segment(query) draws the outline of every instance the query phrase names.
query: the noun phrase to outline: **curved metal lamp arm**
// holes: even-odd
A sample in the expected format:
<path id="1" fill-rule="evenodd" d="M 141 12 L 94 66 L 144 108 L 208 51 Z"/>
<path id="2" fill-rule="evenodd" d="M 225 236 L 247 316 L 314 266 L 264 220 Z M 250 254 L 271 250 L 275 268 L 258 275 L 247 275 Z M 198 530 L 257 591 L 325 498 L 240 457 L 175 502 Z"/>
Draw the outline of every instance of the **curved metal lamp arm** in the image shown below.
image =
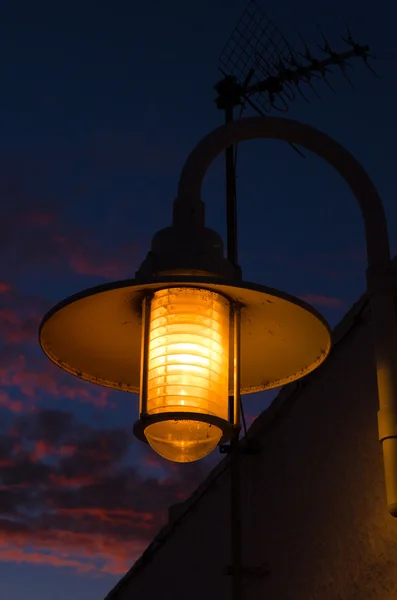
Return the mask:
<path id="1" fill-rule="evenodd" d="M 282 140 L 300 145 L 322 157 L 339 172 L 351 189 L 359 204 L 364 221 L 368 265 L 367 274 L 367 285 L 371 304 L 377 372 L 379 405 L 380 409 L 378 415 L 379 435 L 383 448 L 388 508 L 391 514 L 397 518 L 397 311 L 395 303 L 395 285 L 392 271 L 387 224 L 382 202 L 374 185 L 362 165 L 342 146 L 326 134 L 308 125 L 288 119 L 271 117 L 252 117 L 221 126 L 202 139 L 187 158 L 180 177 L 177 197 L 174 203 L 174 224 L 178 222 L 194 226 L 203 221 L 204 211 L 201 195 L 201 187 L 208 168 L 216 157 L 231 145 L 251 139 L 266 138 Z"/>
<path id="2" fill-rule="evenodd" d="M 191 217 L 195 219 L 196 207 L 201 207 L 201 188 L 206 172 L 216 157 L 231 145 L 244 141 L 262 138 L 276 139 L 300 145 L 322 157 L 338 171 L 348 184 L 359 203 L 364 220 L 367 244 L 368 261 L 369 265 L 390 261 L 390 254 L 386 219 L 381 200 L 374 185 L 362 165 L 342 146 L 326 134 L 308 125 L 284 118 L 268 117 L 254 117 L 239 120 L 219 127 L 202 139 L 189 155 L 183 167 L 179 182 L 177 198 L 175 202 L 174 214 L 178 212 L 178 207 L 182 202 L 185 207 L 187 202 L 191 207 Z"/>

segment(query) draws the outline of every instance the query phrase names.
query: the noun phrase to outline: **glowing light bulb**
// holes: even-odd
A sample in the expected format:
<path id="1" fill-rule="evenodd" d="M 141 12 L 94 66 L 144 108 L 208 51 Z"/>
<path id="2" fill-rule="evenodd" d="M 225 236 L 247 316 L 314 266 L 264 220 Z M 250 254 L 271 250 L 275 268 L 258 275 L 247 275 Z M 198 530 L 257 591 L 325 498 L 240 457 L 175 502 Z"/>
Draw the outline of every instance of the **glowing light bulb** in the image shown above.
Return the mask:
<path id="1" fill-rule="evenodd" d="M 157 414 L 167 412 L 193 412 L 228 419 L 229 331 L 229 302 L 222 296 L 210 291 L 194 288 L 171 288 L 155 292 L 151 301 L 148 358 L 147 414 Z M 145 429 L 145 435 L 152 448 L 163 457 L 176 462 L 191 462 L 204 457 L 216 447 L 222 435 L 220 428 L 205 422 L 190 419 L 161 421 L 150 425 Z"/>

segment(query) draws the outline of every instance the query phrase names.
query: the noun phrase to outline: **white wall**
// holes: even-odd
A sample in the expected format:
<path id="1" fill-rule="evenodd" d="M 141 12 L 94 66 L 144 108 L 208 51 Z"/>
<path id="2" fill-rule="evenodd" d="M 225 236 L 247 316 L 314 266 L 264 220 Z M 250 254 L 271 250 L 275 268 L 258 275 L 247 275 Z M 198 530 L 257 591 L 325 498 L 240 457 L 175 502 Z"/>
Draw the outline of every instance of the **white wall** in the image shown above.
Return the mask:
<path id="1" fill-rule="evenodd" d="M 254 427 L 264 429 L 257 435 L 263 447 L 259 455 L 242 457 L 244 509 L 243 515 L 245 564 L 252 566 L 268 563 L 269 574 L 262 578 L 244 580 L 245 600 L 391 600 L 397 597 L 397 522 L 387 513 L 380 445 L 377 436 L 377 408 L 375 368 L 372 353 L 370 324 L 367 310 L 364 324 L 357 325 L 348 336 L 335 347 L 329 359 L 317 372 L 307 377 L 304 385 L 273 413 L 273 418 L 260 418 Z M 177 600 L 230 600 L 230 579 L 222 573 L 229 561 L 228 475 L 227 471 L 179 523 L 148 565 L 135 574 L 122 586 L 112 600 L 153 600 L 162 598 Z"/>

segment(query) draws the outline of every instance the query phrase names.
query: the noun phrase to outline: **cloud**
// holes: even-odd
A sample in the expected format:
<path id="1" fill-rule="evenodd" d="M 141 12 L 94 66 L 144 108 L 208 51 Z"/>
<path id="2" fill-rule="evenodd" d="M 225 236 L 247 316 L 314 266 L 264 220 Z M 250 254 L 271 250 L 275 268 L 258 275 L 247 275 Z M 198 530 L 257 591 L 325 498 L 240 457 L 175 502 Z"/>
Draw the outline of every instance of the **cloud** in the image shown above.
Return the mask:
<path id="1" fill-rule="evenodd" d="M 2 284 L 9 287 L 0 297 L 0 342 L 12 344 L 22 344 L 26 342 L 32 342 L 37 343 L 37 334 L 40 321 L 43 315 L 50 307 L 50 303 L 44 299 L 28 294 L 21 294 L 9 284 Z"/>
<path id="2" fill-rule="evenodd" d="M 62 220 L 60 215 L 55 214 L 39 215 L 16 212 L 8 217 L 7 223 L 0 227 L 0 236 L 4 231 L 5 227 L 14 229 L 15 237 L 8 240 L 8 244 L 3 244 L 2 254 L 8 261 L 9 271 L 14 270 L 21 278 L 23 271 L 34 268 L 58 279 L 62 273 L 63 279 L 73 274 L 100 278 L 101 280 L 126 278 L 134 275 L 133 260 L 136 250 L 128 246 L 124 246 L 114 243 L 109 253 L 109 244 L 102 244 L 103 240 L 98 238 L 88 231 Z"/>
<path id="3" fill-rule="evenodd" d="M 23 402 L 20 400 L 16 400 L 12 399 L 10 395 L 4 391 L 0 391 L 0 406 L 6 408 L 12 412 L 15 413 L 21 413 L 24 409 Z"/>
<path id="4" fill-rule="evenodd" d="M 92 565 L 83 563 L 77 560 L 72 560 L 67 558 L 63 558 L 46 554 L 42 554 L 38 552 L 25 551 L 19 548 L 5 548 L 0 546 L 0 561 L 5 562 L 13 562 L 18 564 L 25 563 L 37 565 L 50 565 L 56 567 L 70 567 L 75 569 L 80 573 L 86 573 L 90 571 L 94 568 Z"/>
<path id="5" fill-rule="evenodd" d="M 10 283 L 2 282 L 0 280 L 0 294 L 3 294 L 11 290 L 11 285 Z"/>
<path id="6" fill-rule="evenodd" d="M 75 229 L 69 237 L 55 235 L 53 239 L 57 254 L 57 261 L 58 263 L 63 261 L 74 274 L 112 280 L 132 277 L 134 273 L 132 262 L 130 258 L 133 253 L 133 249 L 128 246 L 124 246 L 116 250 L 113 257 L 108 255 L 104 256 L 103 249 L 97 241 L 87 239 L 87 234 Z"/>
<path id="7" fill-rule="evenodd" d="M 54 288 L 61 279 L 63 285 L 77 275 L 95 277 L 100 280 L 124 277 L 132 274 L 131 267 L 132 250 L 127 248 L 125 253 L 115 245 L 113 253 L 95 237 L 94 233 L 89 233 L 63 218 L 60 203 L 41 186 L 41 194 L 35 191 L 38 183 L 31 172 L 24 178 L 24 168 L 14 164 L 9 169 L 0 168 L 0 196 L 8 201 L 0 205 L 0 261 L 5 265 L 0 283 L 0 408 L 12 413 L 31 412 L 48 398 L 61 401 L 67 399 L 101 409 L 114 406 L 109 400 L 112 390 L 90 385 L 63 372 L 52 364 L 39 350 L 37 335 L 40 321 L 53 302 L 36 293 L 37 286 L 27 283 L 32 280 L 32 273 L 42 281 L 50 278 Z M 23 181 L 28 181 L 30 185 L 23 186 Z M 30 287 L 34 293 L 25 291 Z"/>
<path id="8" fill-rule="evenodd" d="M 0 405 L 14 412 L 25 410 L 29 411 L 46 397 L 60 400 L 67 399 L 90 404 L 100 409 L 111 406 L 109 399 L 112 390 L 90 385 L 65 373 L 50 362 L 39 350 L 38 339 L 38 329 L 42 317 L 52 304 L 48 300 L 29 294 L 24 294 L 10 286 L 8 291 L 0 296 Z"/>
<path id="9" fill-rule="evenodd" d="M 298 297 L 307 302 L 316 306 L 329 308 L 334 309 L 346 308 L 346 302 L 339 298 L 335 297 L 331 297 L 317 294 L 312 294 L 303 294 Z"/>
<path id="10" fill-rule="evenodd" d="M 40 410 L 29 416 L 17 416 L 9 433 L 0 438 L 1 469 L 0 474 L 0 560 L 21 563 L 42 564 L 68 568 L 81 572 L 122 574 L 137 559 L 167 518 L 166 508 L 192 491 L 203 476 L 202 467 L 195 465 L 186 465 L 187 469 L 168 469 L 168 474 L 161 480 L 140 473 L 126 461 L 131 448 L 131 432 L 121 428 L 99 430 L 76 420 L 72 413 L 52 410 Z"/>
<path id="11" fill-rule="evenodd" d="M 134 274 L 132 263 L 137 250 L 129 245 L 123 247 L 116 238 L 112 244 L 103 243 L 103 235 L 91 228 L 78 227 L 70 218 L 66 218 L 64 210 L 65 203 L 53 190 L 49 189 L 45 179 L 50 180 L 52 173 L 38 175 L 30 170 L 23 161 L 14 160 L 0 168 L 0 196 L 3 201 L 0 207 L 0 258 L 7 269 L 10 281 L 0 281 L 0 294 L 7 290 L 16 278 L 20 278 L 33 268 L 56 278 L 69 276 L 73 274 L 96 277 L 102 279 L 123 278 Z"/>
<path id="12" fill-rule="evenodd" d="M 103 409 L 118 405 L 118 396 L 108 389 L 92 385 L 71 376 L 53 365 L 40 351 L 37 339 L 39 323 L 54 301 L 46 295 L 70 287 L 72 292 L 93 284 L 91 277 L 101 281 L 133 276 L 137 250 L 129 241 L 125 245 L 116 238 L 113 227 L 109 239 L 99 233 L 101 224 L 90 223 L 88 227 L 79 226 L 76 220 L 66 216 L 67 190 L 61 198 L 51 188 L 51 178 L 54 174 L 38 166 L 39 161 L 13 161 L 0 165 L 0 259 L 3 266 L 0 283 L 0 414 L 2 426 L 0 433 L 0 561 L 52 566 L 94 575 L 101 573 L 123 574 L 144 550 L 167 518 L 167 507 L 189 494 L 203 477 L 202 466 L 188 465 L 178 469 L 161 459 L 149 465 L 153 452 L 143 445 L 134 446 L 131 427 L 95 427 L 84 422 L 88 414 L 97 424 Z M 98 165 L 113 160 L 113 147 L 110 153 L 102 149 L 90 159 Z M 80 416 L 79 421 L 73 412 L 56 410 L 56 406 L 71 406 L 73 400 Z M 152 169 L 152 156 L 147 156 L 147 165 Z M 50 411 L 44 407 L 50 400 L 53 407 Z M 116 421 L 116 411 L 112 411 L 112 422 Z"/>
<path id="13" fill-rule="evenodd" d="M 89 404 L 99 409 L 114 406 L 109 401 L 112 390 L 90 384 L 82 380 L 75 378 L 59 369 L 44 357 L 31 354 L 22 354 L 19 350 L 6 345 L 0 353 L 0 387 L 4 395 L 0 403 L 7 408 L 16 411 L 16 405 L 11 404 L 16 401 L 21 402 L 24 409 L 29 412 L 41 403 L 43 398 L 50 397 L 54 400 L 67 399 Z M 17 399 L 12 394 L 17 394 Z"/>

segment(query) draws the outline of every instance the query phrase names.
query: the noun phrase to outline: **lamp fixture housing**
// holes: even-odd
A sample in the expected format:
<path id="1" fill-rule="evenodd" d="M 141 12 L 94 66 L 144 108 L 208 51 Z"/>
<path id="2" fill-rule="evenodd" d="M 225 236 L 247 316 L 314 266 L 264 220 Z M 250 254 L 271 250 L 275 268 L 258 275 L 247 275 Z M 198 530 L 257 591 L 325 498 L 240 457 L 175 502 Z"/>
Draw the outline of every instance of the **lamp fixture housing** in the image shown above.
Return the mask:
<path id="1" fill-rule="evenodd" d="M 174 203 L 173 225 L 158 232 L 153 238 L 151 249 L 136 274 L 136 278 L 107 284 L 86 290 L 61 302 L 46 314 L 38 331 L 41 347 L 50 360 L 69 373 L 96 384 L 140 395 L 139 418 L 134 426 L 134 434 L 165 458 L 178 462 L 190 462 L 204 457 L 219 444 L 230 440 L 239 429 L 240 396 L 277 387 L 306 375 L 322 363 L 330 351 L 330 332 L 327 323 L 310 305 L 287 294 L 242 280 L 241 270 L 224 257 L 222 239 L 217 233 L 205 227 L 204 204 L 198 200 L 193 207 L 177 199 Z"/>
<path id="2" fill-rule="evenodd" d="M 46 314 L 40 326 L 39 337 L 41 347 L 50 360 L 64 370 L 84 380 L 117 390 L 132 392 L 141 396 L 140 418 L 134 427 L 135 435 L 172 460 L 197 460 L 205 454 L 204 448 L 211 449 L 221 429 L 220 443 L 225 443 L 239 426 L 238 418 L 240 394 L 249 394 L 277 387 L 296 380 L 311 372 L 324 361 L 330 350 L 330 329 L 324 318 L 312 307 L 302 300 L 271 288 L 247 282 L 208 275 L 174 275 L 149 277 L 146 281 L 131 279 L 114 282 L 88 289 L 68 298 L 57 305 Z M 150 319 L 155 316 L 156 302 L 170 294 L 169 290 L 181 290 L 182 297 L 188 295 L 191 303 L 183 317 L 188 320 L 194 299 L 197 315 L 202 315 L 199 300 L 207 293 L 209 298 L 221 298 L 229 303 L 229 344 L 224 331 L 218 341 L 224 353 L 228 354 L 228 391 L 224 383 L 226 359 L 222 357 L 222 381 L 212 399 L 203 399 L 203 404 L 198 405 L 197 398 L 188 405 L 167 400 L 165 395 L 176 390 L 166 386 L 149 387 L 157 351 L 154 333 L 150 339 Z M 191 444 L 196 435 L 196 453 L 188 451 L 177 453 L 174 445 Z M 210 326 L 202 324 L 204 334 L 202 349 L 211 339 Z M 179 363 L 180 373 L 191 366 L 191 359 Z M 219 311 L 220 324 L 224 327 L 226 315 L 222 307 Z M 173 449 L 168 452 L 163 449 L 167 439 Z M 154 391 L 162 387 L 162 404 L 158 400 L 161 395 Z M 175 433 L 175 439 L 168 438 L 170 427 Z M 186 391 L 181 380 L 178 385 L 179 392 Z M 232 338 L 238 340 L 238 348 L 231 342 Z M 170 396 L 184 396 L 181 392 Z M 186 439 L 180 434 L 184 428 Z M 164 342 L 163 349 L 171 347 Z M 238 307 L 238 320 L 234 317 Z M 212 385 L 206 390 L 213 391 Z"/>

